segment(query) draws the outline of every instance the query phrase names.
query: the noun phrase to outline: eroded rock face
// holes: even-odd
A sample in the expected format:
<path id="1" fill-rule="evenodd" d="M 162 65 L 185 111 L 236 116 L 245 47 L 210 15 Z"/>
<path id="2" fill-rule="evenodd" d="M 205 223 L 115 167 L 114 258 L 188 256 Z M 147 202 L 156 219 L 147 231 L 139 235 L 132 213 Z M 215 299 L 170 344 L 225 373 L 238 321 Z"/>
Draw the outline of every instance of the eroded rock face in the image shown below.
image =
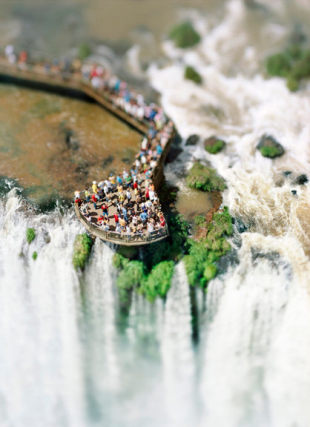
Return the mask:
<path id="1" fill-rule="evenodd" d="M 260 140 L 256 148 L 260 151 L 263 156 L 269 158 L 274 158 L 282 156 L 285 152 L 284 148 L 283 147 L 273 136 L 269 135 L 263 135 L 260 139 Z"/>
<path id="2" fill-rule="evenodd" d="M 204 140 L 204 146 L 206 150 L 207 151 L 211 154 L 216 154 L 223 150 L 225 148 L 226 144 L 226 142 L 220 138 L 219 138 L 216 136 L 212 136 Z"/>

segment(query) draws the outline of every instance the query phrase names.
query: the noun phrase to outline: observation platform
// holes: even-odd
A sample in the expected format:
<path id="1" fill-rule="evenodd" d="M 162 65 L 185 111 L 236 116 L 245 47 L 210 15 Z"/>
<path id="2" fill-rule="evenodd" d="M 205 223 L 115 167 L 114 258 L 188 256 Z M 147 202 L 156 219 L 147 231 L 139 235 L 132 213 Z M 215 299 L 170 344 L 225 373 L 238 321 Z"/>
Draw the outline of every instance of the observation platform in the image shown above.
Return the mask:
<path id="1" fill-rule="evenodd" d="M 35 63 L 26 61 L 10 63 L 6 56 L 0 56 L 0 81 L 18 84 L 67 95 L 88 97 L 94 100 L 109 112 L 128 124 L 142 135 L 141 149 L 137 154 L 135 163 L 131 168 L 134 183 L 139 176 L 139 197 L 134 191 L 133 187 L 127 187 L 126 191 L 131 193 L 130 199 L 120 205 L 115 185 L 109 197 L 102 193 L 100 200 L 93 206 L 93 202 L 82 198 L 77 198 L 74 204 L 75 213 L 88 232 L 93 236 L 117 245 L 130 246 L 139 246 L 161 241 L 167 237 L 169 233 L 156 192 L 160 187 L 163 180 L 163 169 L 166 157 L 175 134 L 175 129 L 173 123 L 164 114 L 161 108 L 154 104 L 148 105 L 144 103 L 143 97 L 129 90 L 127 84 L 105 70 L 99 65 L 92 63 L 88 63 L 64 69 L 45 62 Z M 124 207 L 130 208 L 130 212 L 138 218 L 138 227 L 133 227 L 128 219 L 127 226 L 119 229 L 114 215 Z M 149 201 L 148 188 L 152 189 L 152 205 L 147 212 L 149 220 L 145 221 L 140 220 L 140 213 L 146 212 L 145 203 Z M 102 217 L 100 208 L 104 204 L 108 207 L 104 228 L 100 221 Z M 91 177 L 100 181 L 103 177 Z M 91 71 L 85 73 L 85 68 Z M 124 88 L 118 90 L 118 85 Z"/>

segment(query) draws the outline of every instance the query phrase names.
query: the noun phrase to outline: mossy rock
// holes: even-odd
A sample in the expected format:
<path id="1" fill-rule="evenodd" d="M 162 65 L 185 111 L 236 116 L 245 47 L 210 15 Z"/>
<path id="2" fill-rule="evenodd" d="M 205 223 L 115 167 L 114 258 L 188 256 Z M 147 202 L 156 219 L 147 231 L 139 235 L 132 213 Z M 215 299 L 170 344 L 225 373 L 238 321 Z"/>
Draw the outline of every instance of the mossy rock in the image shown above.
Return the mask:
<path id="1" fill-rule="evenodd" d="M 184 77 L 185 79 L 190 80 L 197 84 L 201 84 L 203 80 L 201 76 L 194 68 L 190 66 L 186 66 L 184 73 Z"/>
<path id="2" fill-rule="evenodd" d="M 209 192 L 214 191 L 223 191 L 226 187 L 224 179 L 218 175 L 215 170 L 209 167 L 205 166 L 199 162 L 196 162 L 189 171 L 186 179 L 187 185 L 191 188 Z"/>
<path id="3" fill-rule="evenodd" d="M 256 148 L 260 151 L 263 156 L 271 159 L 282 156 L 285 152 L 285 151 L 282 145 L 273 137 L 269 135 L 263 135 L 260 140 Z"/>
<path id="4" fill-rule="evenodd" d="M 193 134 L 191 135 L 187 138 L 187 139 L 185 143 L 186 146 L 191 146 L 196 145 L 199 141 L 199 135 Z"/>
<path id="5" fill-rule="evenodd" d="M 290 45 L 282 52 L 271 55 L 266 59 L 266 71 L 271 76 L 276 76 L 288 79 L 286 83 L 289 90 L 293 91 L 297 91 L 301 80 L 310 77 L 310 50 L 302 48 L 300 43 L 296 43 Z"/>
<path id="6" fill-rule="evenodd" d="M 199 34 L 194 28 L 191 22 L 187 21 L 184 22 L 174 27 L 171 31 L 169 35 L 169 38 L 174 41 L 175 45 L 180 48 L 186 48 L 191 47 L 196 45 L 200 42 L 201 38 Z"/>
<path id="7" fill-rule="evenodd" d="M 223 140 L 215 136 L 211 136 L 204 141 L 204 146 L 206 150 L 207 151 L 211 154 L 216 154 L 223 150 L 225 148 L 226 144 L 227 143 Z"/>
<path id="8" fill-rule="evenodd" d="M 74 243 L 73 256 L 72 260 L 74 268 L 77 270 L 84 270 L 85 267 L 90 255 L 92 246 L 93 245 L 93 241 L 89 235 L 85 233 L 76 236 Z"/>
<path id="9" fill-rule="evenodd" d="M 35 261 L 37 258 L 38 254 L 35 250 L 32 255 L 32 259 Z"/>
<path id="10" fill-rule="evenodd" d="M 27 228 L 26 233 L 26 238 L 29 245 L 34 239 L 35 239 L 36 235 L 34 228 Z"/>

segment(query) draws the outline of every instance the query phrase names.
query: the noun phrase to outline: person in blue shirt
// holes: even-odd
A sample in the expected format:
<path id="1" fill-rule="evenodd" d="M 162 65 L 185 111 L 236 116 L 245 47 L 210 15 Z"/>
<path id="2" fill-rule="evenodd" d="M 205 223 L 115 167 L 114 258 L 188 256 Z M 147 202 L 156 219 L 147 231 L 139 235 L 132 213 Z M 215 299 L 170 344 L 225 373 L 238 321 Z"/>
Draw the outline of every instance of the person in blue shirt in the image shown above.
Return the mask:
<path id="1" fill-rule="evenodd" d="M 163 149 L 159 143 L 156 147 L 156 151 L 158 155 L 161 155 L 163 151 Z"/>
<path id="2" fill-rule="evenodd" d="M 116 179 L 119 185 L 122 185 L 122 178 L 119 176 L 118 175 Z"/>
<path id="3" fill-rule="evenodd" d="M 145 223 L 148 217 L 147 213 L 146 212 L 142 212 L 140 215 L 140 219 L 141 219 L 143 223 Z"/>

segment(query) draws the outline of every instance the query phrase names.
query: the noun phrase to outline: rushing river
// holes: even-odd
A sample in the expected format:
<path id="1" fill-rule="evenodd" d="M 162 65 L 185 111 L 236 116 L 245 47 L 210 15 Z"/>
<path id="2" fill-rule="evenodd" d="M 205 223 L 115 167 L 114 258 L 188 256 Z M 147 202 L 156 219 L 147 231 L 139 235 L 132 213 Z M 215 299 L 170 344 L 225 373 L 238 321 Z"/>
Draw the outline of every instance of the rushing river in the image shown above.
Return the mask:
<path id="1" fill-rule="evenodd" d="M 265 80 L 262 65 L 265 55 L 284 45 L 298 24 L 306 31 L 310 15 L 310 7 L 307 0 L 263 2 L 231 0 L 205 15 L 193 10 L 187 12 L 203 36 L 202 44 L 184 53 L 174 48 L 170 42 L 163 42 L 165 61 L 155 61 L 147 71 L 149 82 L 160 93 L 162 105 L 175 122 L 183 138 L 183 153 L 166 167 L 166 176 L 172 183 L 182 185 L 182 171 L 189 167 L 193 158 L 209 159 L 228 183 L 228 189 L 224 193 L 224 202 L 243 227 L 237 226 L 232 242 L 240 261 L 210 283 L 207 294 L 189 289 L 183 263 L 176 266 L 171 288 L 165 302 L 159 300 L 151 304 L 138 295 L 133 298 L 128 313 L 120 305 L 115 286 L 116 272 L 112 265 L 113 248 L 97 240 L 89 263 L 83 275 L 76 274 L 71 262 L 74 237 L 83 230 L 72 209 L 37 215 L 13 189 L 0 199 L 0 425 L 4 427 L 91 427 L 96 426 L 127 427 L 185 427 L 192 426 L 225 427 L 308 427 L 310 418 L 310 186 L 295 185 L 294 178 L 301 173 L 310 174 L 310 96 L 310 84 L 305 82 L 299 92 L 291 94 L 281 79 Z M 185 147 L 185 138 L 194 133 L 206 138 L 214 133 L 228 141 L 226 150 L 215 157 L 203 151 L 202 144 Z M 284 145 L 287 154 L 274 161 L 262 158 L 255 148 L 263 133 L 270 133 Z M 205 79 L 200 87 L 183 79 L 184 63 L 194 65 Z M 137 44 L 129 57 L 132 67 L 141 71 Z M 24 238 L 28 226 L 37 229 L 37 238 L 29 246 Z M 32 259 L 33 250 L 38 252 L 37 261 Z M 193 323 L 196 327 L 193 340 Z"/>

